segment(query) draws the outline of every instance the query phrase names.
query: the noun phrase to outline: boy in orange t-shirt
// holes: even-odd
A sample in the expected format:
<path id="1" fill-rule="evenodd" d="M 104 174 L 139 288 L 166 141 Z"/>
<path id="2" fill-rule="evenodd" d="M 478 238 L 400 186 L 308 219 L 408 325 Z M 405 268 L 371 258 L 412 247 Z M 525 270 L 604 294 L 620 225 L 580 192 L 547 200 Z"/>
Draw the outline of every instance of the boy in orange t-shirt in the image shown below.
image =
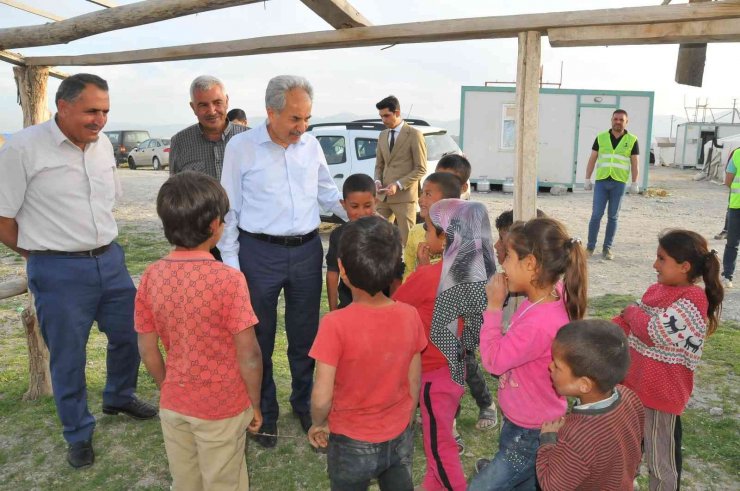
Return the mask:
<path id="1" fill-rule="evenodd" d="M 228 199 L 219 182 L 203 174 L 185 172 L 172 177 L 161 187 L 157 199 L 157 211 L 163 223 L 165 236 L 176 248 L 169 255 L 149 266 L 142 277 L 135 302 L 135 328 L 138 333 L 141 358 L 160 390 L 160 418 L 172 479 L 172 489 L 233 489 L 243 491 L 249 488 L 245 452 L 246 430 L 257 431 L 262 423 L 259 398 L 262 375 L 261 352 L 252 328 L 258 321 L 251 307 L 246 281 L 242 273 L 215 260 L 209 251 L 216 245 L 223 231 Z M 158 346 L 160 339 L 167 354 L 165 363 Z"/>
<path id="2" fill-rule="evenodd" d="M 372 479 L 377 478 L 381 489 L 412 489 L 413 419 L 420 389 L 421 353 L 427 343 L 423 325 L 415 308 L 389 299 L 383 292 L 393 280 L 401 260 L 401 245 L 397 229 L 381 217 L 370 216 L 346 224 L 339 245 L 339 268 L 342 279 L 352 291 L 353 301 L 348 306 L 325 315 L 309 355 L 316 360 L 317 365 L 311 403 L 312 426 L 307 434 L 313 447 L 328 447 L 328 472 L 332 490 L 366 489 Z"/>

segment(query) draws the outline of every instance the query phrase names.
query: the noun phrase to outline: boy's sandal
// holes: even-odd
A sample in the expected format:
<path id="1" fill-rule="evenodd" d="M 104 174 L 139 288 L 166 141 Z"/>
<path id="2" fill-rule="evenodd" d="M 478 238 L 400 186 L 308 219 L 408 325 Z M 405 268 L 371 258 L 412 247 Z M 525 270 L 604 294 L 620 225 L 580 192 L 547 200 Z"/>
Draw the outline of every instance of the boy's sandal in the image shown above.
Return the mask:
<path id="1" fill-rule="evenodd" d="M 498 418 L 496 406 L 493 403 L 491 406 L 484 408 L 480 409 L 479 413 L 479 417 L 475 427 L 480 430 L 488 430 L 494 428 L 498 425 Z"/>
<path id="2" fill-rule="evenodd" d="M 456 436 L 455 434 L 455 441 L 457 445 L 458 453 L 460 455 L 464 454 L 465 449 L 465 445 L 461 435 L 457 434 Z"/>

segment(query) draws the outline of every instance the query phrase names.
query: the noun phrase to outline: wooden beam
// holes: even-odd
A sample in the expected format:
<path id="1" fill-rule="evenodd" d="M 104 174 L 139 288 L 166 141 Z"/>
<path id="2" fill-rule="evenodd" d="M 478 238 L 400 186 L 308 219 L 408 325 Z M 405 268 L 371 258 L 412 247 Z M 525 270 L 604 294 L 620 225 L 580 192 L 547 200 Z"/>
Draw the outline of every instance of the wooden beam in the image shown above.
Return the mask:
<path id="1" fill-rule="evenodd" d="M 675 81 L 680 84 L 702 87 L 703 75 L 705 66 L 707 47 L 706 43 L 699 42 L 689 44 L 685 43 L 681 43 L 679 47 L 675 75 Z M 703 3 L 709 0 L 689 0 L 689 4 L 696 3 Z"/>
<path id="2" fill-rule="evenodd" d="M 506 38 L 517 37 L 519 32 L 536 31 L 543 33 L 555 28 L 597 25 L 610 28 L 615 25 L 639 23 L 650 17 L 652 23 L 684 21 L 695 21 L 719 18 L 740 18 L 740 1 L 716 1 L 708 4 L 694 5 L 679 4 L 671 6 L 637 7 L 613 9 L 459 19 L 400 24 L 272 36 L 241 40 L 206 43 L 87 55 L 26 57 L 28 65 L 71 66 L 109 65 L 255 55 L 288 52 L 411 43 L 433 42 L 490 38 Z"/>
<path id="3" fill-rule="evenodd" d="M 691 21 L 676 23 L 642 24 L 614 26 L 607 29 L 592 26 L 572 28 L 559 28 L 547 30 L 547 34 L 551 46 L 556 47 L 633 45 L 638 44 L 674 44 L 682 42 L 696 43 L 717 42 L 740 42 L 740 19 L 719 19 L 717 20 Z"/>
<path id="4" fill-rule="evenodd" d="M 16 27 L 0 29 L 0 49 L 41 46 L 60 44 L 102 33 L 161 21 L 207 11 L 259 2 L 264 0 L 148 0 L 104 10 L 100 10 L 45 25 Z"/>
<path id="5" fill-rule="evenodd" d="M 304 4 L 329 24 L 336 29 L 369 26 L 373 24 L 369 21 L 345 0 L 300 0 Z"/>
<path id="6" fill-rule="evenodd" d="M 0 61 L 4 61 L 17 66 L 28 66 L 24 57 L 20 54 L 8 51 L 0 51 Z M 66 79 L 69 75 L 63 72 L 53 68 L 49 68 L 49 76 L 62 80 Z"/>
<path id="7" fill-rule="evenodd" d="M 113 8 L 118 6 L 118 5 L 112 2 L 104 0 L 85 0 L 87 1 L 94 4 L 107 8 Z"/>
<path id="8" fill-rule="evenodd" d="M 541 54 L 541 36 L 539 32 L 531 31 L 520 33 L 518 40 L 518 51 L 516 93 L 516 140 L 515 147 L 514 192 L 514 220 L 528 220 L 536 216 L 538 150 L 538 113 L 539 89 Z"/>
<path id="9" fill-rule="evenodd" d="M 0 300 L 2 300 L 13 297 L 23 294 L 27 291 L 27 280 L 24 276 L 23 278 L 13 278 L 0 283 Z"/>
<path id="10" fill-rule="evenodd" d="M 0 3 L 5 4 L 11 7 L 49 19 L 55 21 L 59 21 L 64 20 L 64 17 L 58 16 L 54 14 L 44 10 L 38 9 L 23 3 L 12 0 L 0 0 Z"/>

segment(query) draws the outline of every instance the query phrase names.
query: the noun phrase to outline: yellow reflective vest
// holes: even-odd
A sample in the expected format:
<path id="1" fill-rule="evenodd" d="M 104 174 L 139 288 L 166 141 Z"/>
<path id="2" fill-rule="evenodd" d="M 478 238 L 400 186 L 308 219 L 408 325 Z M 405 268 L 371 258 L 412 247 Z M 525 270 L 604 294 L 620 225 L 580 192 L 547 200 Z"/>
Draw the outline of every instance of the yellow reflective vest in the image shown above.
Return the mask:
<path id="1" fill-rule="evenodd" d="M 606 131 L 597 135 L 597 140 L 599 148 L 596 164 L 596 180 L 601 180 L 610 177 L 615 180 L 624 183 L 628 183 L 631 167 L 631 152 L 637 140 L 636 136 L 630 133 L 625 133 L 619 142 L 616 149 L 612 147 L 610 131 Z"/>
<path id="2" fill-rule="evenodd" d="M 740 148 L 734 151 L 732 159 L 734 165 L 736 170 L 733 180 L 730 187 L 731 187 L 730 203 L 729 207 L 733 209 L 740 209 Z"/>

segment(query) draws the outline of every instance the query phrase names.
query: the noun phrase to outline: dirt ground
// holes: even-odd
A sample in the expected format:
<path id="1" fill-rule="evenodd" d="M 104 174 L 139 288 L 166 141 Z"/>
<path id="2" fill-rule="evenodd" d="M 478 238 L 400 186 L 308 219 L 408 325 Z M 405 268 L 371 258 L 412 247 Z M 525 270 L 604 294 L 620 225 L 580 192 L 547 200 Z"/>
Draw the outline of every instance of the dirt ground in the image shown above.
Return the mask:
<path id="1" fill-rule="evenodd" d="M 589 262 L 589 296 L 597 296 L 609 293 L 618 294 L 629 294 L 639 297 L 656 278 L 652 267 L 657 246 L 657 237 L 661 230 L 671 227 L 689 228 L 706 237 L 721 259 L 725 243 L 712 237 L 722 229 L 727 202 L 727 188 L 712 182 L 693 180 L 695 170 L 683 170 L 667 167 L 650 167 L 649 190 L 666 190 L 667 196 L 628 195 L 623 199 L 618 228 L 613 249 L 615 256 L 614 261 L 604 261 L 599 253 L 606 224 L 606 216 L 602 222 L 597 253 Z M 165 171 L 119 169 L 124 191 L 124 198 L 115 212 L 120 224 L 146 230 L 161 230 L 155 208 L 156 191 L 169 174 Z M 549 215 L 564 222 L 573 237 L 581 237 L 585 246 L 593 193 L 578 191 L 555 197 L 547 192 L 539 193 L 536 205 Z M 475 193 L 470 198 L 485 203 L 489 210 L 492 222 L 498 214 L 512 207 L 512 195 L 499 192 Z M 723 307 L 723 319 L 740 320 L 740 286 L 727 291 Z M 328 237 L 324 233 L 325 249 Z"/>

